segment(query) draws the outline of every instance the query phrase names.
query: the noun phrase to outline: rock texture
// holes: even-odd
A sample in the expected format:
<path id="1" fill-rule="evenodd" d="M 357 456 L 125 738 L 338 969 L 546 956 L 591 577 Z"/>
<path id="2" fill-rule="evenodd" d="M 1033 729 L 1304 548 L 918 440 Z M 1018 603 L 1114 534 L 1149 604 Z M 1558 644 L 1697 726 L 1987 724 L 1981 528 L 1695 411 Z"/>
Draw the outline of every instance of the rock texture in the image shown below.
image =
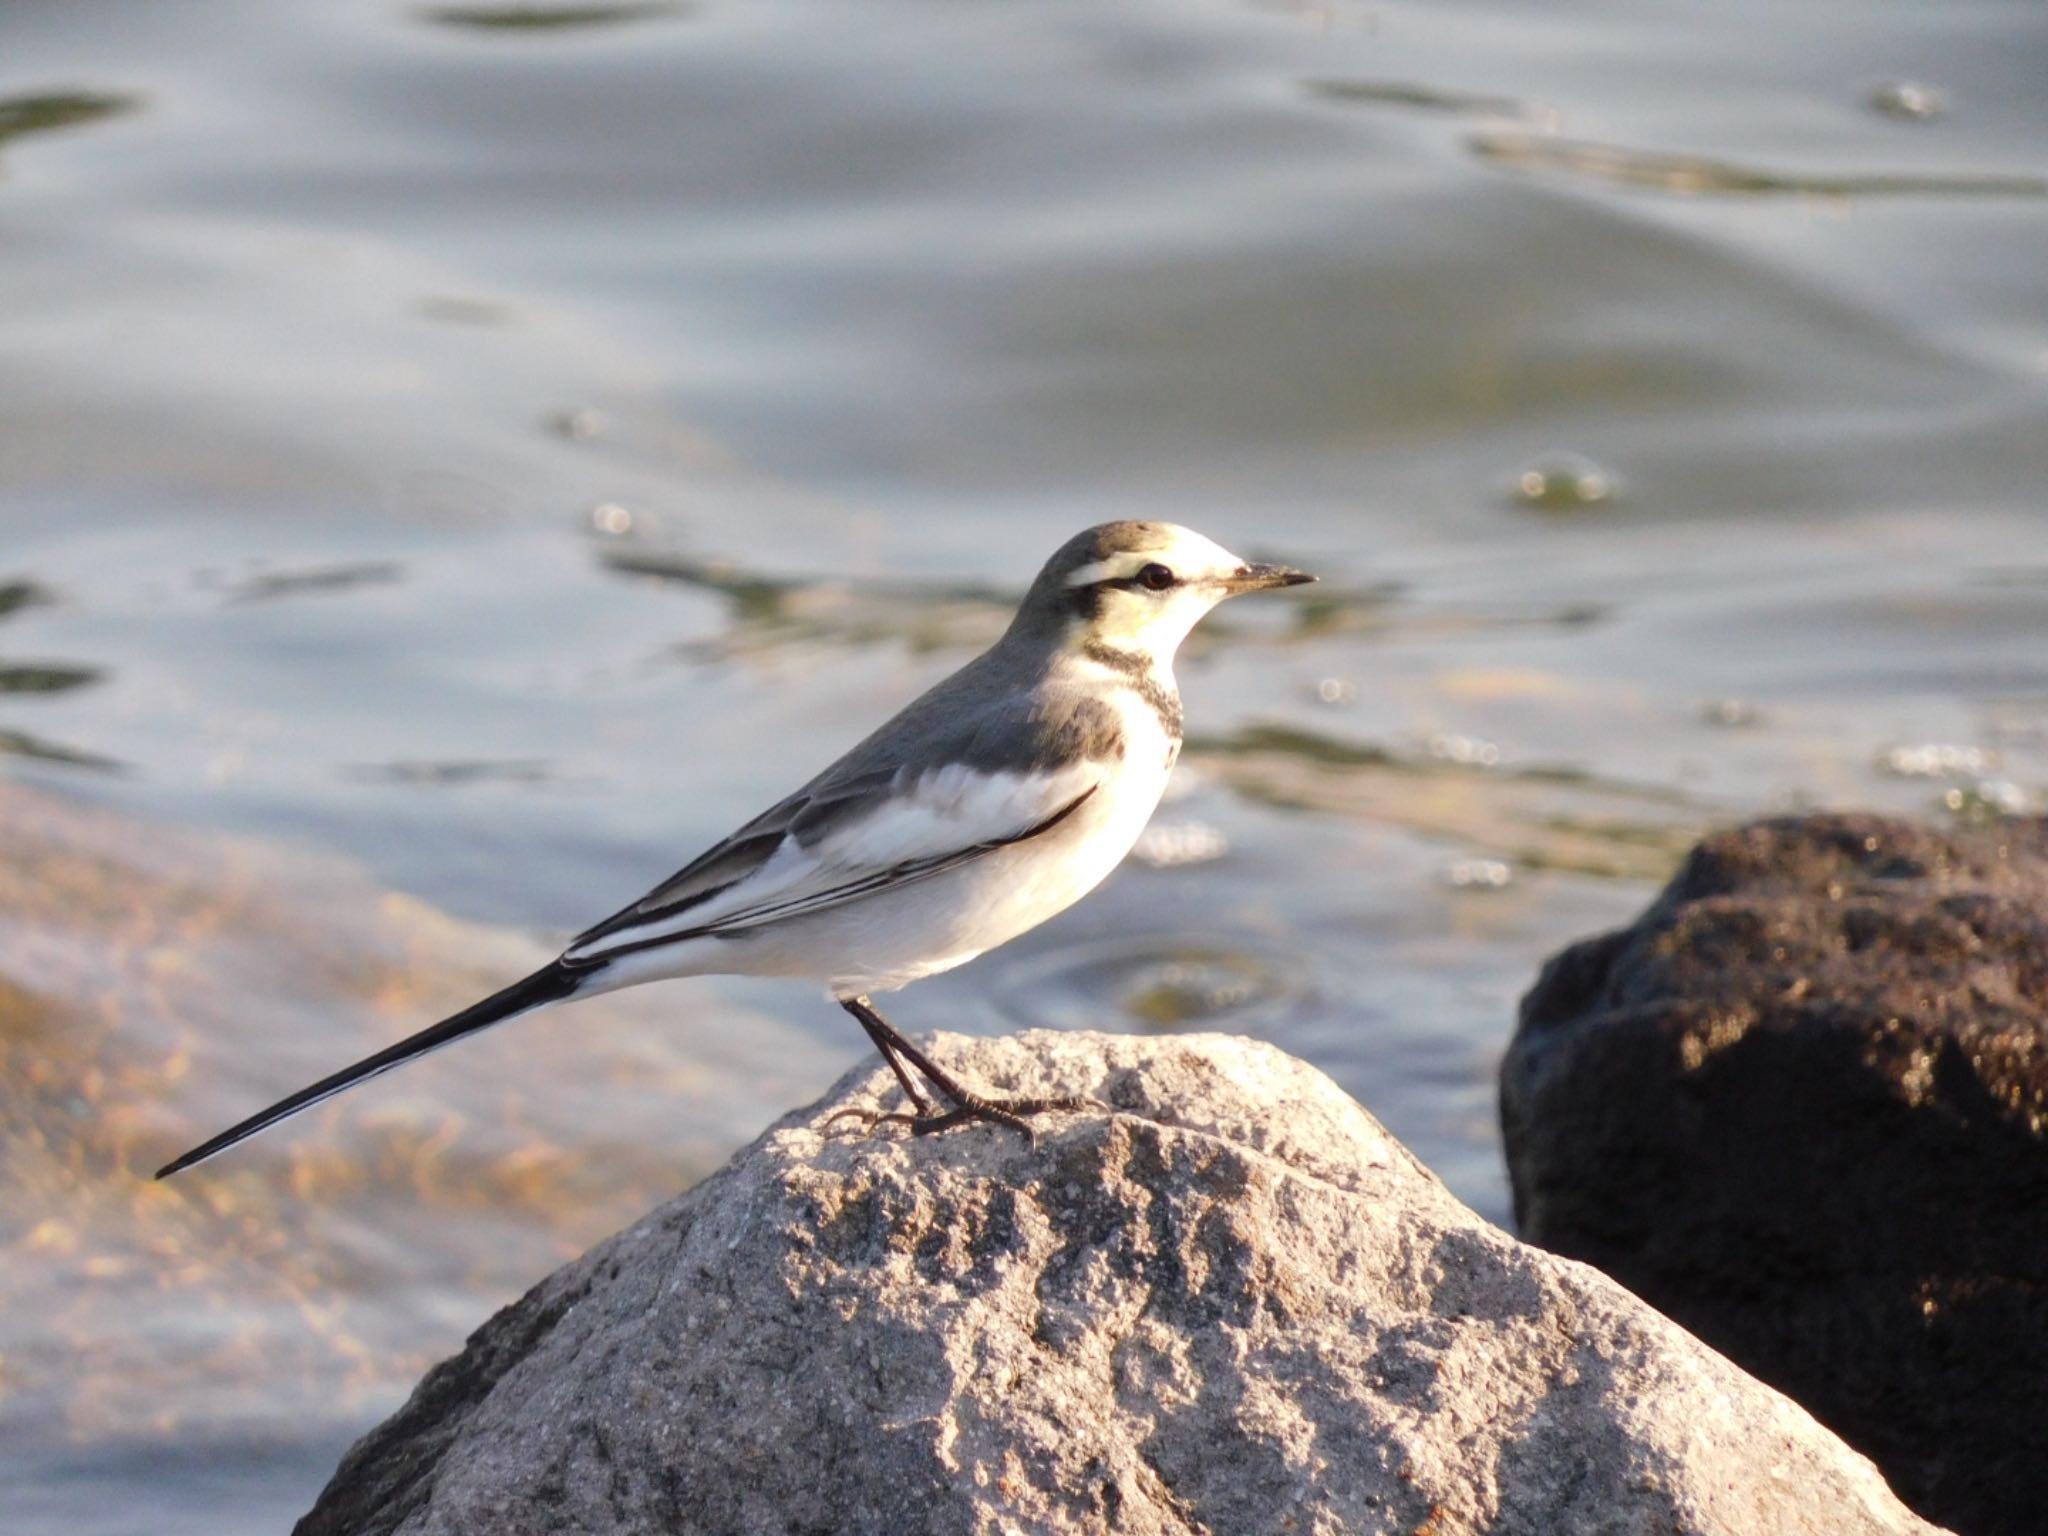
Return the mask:
<path id="1" fill-rule="evenodd" d="M 780 1121 L 718 1174 L 562 1270 L 494 1319 L 349 1454 L 301 1533 L 938 1533 L 1490 1533 L 1494 1536 L 1925 1532 L 1868 1465 L 1810 1419 L 1595 1272 L 1519 1244 L 1472 1214 L 1328 1079 L 1269 1047 L 1215 1036 L 1157 1040 L 1037 1033 L 1004 1041 L 939 1040 L 941 1059 L 999 1092 L 1094 1096 L 1105 1109 L 1048 1119 L 1036 1147 L 987 1127 L 919 1140 L 832 1117 L 888 1094 L 882 1069 L 853 1073 L 823 1102 Z"/>
<path id="2" fill-rule="evenodd" d="M 1759 1376 L 1791 1394 L 1880 1464 L 1903 1497 L 1928 1517 L 1981 1536 L 2048 1530 L 2048 1040 L 2048 823 L 2027 820 L 1949 834 L 1885 818 L 1839 815 L 1761 822 L 1706 841 L 1635 927 L 1575 946 L 1553 959 L 1523 1005 L 1521 1026 L 1502 1068 L 1502 1115 L 1521 1231 L 1534 1243 L 1593 1262 Z"/>

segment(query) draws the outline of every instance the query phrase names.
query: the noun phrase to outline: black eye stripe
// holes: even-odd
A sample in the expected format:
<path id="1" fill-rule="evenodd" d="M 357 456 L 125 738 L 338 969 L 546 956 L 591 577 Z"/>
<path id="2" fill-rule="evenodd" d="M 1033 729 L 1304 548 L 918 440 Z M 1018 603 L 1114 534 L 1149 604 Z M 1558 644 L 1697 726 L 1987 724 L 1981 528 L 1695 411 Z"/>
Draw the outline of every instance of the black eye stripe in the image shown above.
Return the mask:
<path id="1" fill-rule="evenodd" d="M 1101 579 L 1091 585 L 1097 588 L 1114 588 L 1124 590 L 1162 591 L 1181 584 L 1180 578 L 1166 567 L 1151 563 L 1132 576 Z M 1154 572 L 1163 573 L 1164 579 L 1146 580 L 1147 575 Z"/>

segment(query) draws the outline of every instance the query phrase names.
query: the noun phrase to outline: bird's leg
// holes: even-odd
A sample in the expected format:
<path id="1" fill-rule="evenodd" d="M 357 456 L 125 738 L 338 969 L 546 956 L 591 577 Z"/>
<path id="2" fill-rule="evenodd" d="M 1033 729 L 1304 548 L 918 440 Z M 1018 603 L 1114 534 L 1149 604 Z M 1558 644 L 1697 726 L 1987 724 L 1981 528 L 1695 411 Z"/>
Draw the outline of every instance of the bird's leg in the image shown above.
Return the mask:
<path id="1" fill-rule="evenodd" d="M 918 1112 L 877 1116 L 877 1121 L 907 1123 L 915 1134 L 931 1134 L 978 1120 L 1010 1126 L 1030 1140 L 1035 1138 L 1024 1117 L 1039 1112 L 1080 1109 L 1084 1101 L 1072 1098 L 987 1099 L 965 1088 L 883 1019 L 865 995 L 838 1000 L 860 1023 L 897 1076 Z M 955 1108 L 938 1113 L 911 1084 L 901 1062 L 906 1059 Z"/>
<path id="2" fill-rule="evenodd" d="M 896 1078 L 907 1099 L 914 1107 L 914 1115 L 887 1114 L 854 1107 L 845 1107 L 835 1112 L 826 1122 L 828 1126 L 845 1118 L 860 1119 L 869 1130 L 877 1123 L 901 1119 L 912 1123 L 935 1116 L 934 1108 L 910 1076 L 890 1039 L 894 1031 L 879 1032 L 845 999 L 840 1002 L 860 1021 L 877 1050 Z"/>
<path id="3" fill-rule="evenodd" d="M 893 1073 L 907 1098 L 921 1118 L 933 1115 L 933 1108 L 911 1078 L 896 1050 L 896 1044 L 901 1038 L 874 1010 L 865 996 L 853 999 L 840 999 L 841 1006 L 855 1017 Z"/>

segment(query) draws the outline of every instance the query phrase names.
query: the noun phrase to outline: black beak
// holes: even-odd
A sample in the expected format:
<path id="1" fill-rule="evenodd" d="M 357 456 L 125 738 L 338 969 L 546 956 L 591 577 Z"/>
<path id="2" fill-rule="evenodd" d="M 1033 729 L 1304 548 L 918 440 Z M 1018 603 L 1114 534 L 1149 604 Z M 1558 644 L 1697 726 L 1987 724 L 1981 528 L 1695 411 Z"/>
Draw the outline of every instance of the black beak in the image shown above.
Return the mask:
<path id="1" fill-rule="evenodd" d="M 1225 578 L 1223 584 L 1228 592 L 1233 594 L 1312 583 L 1318 579 L 1313 575 L 1284 565 L 1254 563 L 1243 566 L 1231 576 Z"/>

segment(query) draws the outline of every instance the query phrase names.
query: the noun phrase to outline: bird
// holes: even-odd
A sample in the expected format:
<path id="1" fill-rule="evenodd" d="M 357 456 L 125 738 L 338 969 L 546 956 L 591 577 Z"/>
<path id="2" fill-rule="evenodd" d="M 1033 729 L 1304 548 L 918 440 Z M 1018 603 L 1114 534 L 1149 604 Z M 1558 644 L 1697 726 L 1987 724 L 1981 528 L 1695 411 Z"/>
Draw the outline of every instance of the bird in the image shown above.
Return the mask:
<path id="1" fill-rule="evenodd" d="M 1183 713 L 1172 661 L 1191 628 L 1224 598 L 1316 580 L 1291 566 L 1244 561 L 1192 529 L 1157 521 L 1110 521 L 1066 541 L 1037 573 L 1008 628 L 990 648 L 921 695 L 810 780 L 628 905 L 576 936 L 554 961 L 464 1010 L 295 1092 L 173 1159 L 155 1177 L 170 1177 L 348 1089 L 458 1040 L 541 1007 L 658 980 L 718 973 L 814 980 L 860 1025 L 898 1082 L 910 1109 L 875 1116 L 926 1135 L 980 1120 L 1031 1133 L 1028 1116 L 1080 1106 L 1072 1099 L 992 1099 L 968 1088 L 882 1018 L 871 996 L 959 966 L 1045 922 L 1097 887 L 1131 850 L 1158 803 L 1181 750 Z"/>

